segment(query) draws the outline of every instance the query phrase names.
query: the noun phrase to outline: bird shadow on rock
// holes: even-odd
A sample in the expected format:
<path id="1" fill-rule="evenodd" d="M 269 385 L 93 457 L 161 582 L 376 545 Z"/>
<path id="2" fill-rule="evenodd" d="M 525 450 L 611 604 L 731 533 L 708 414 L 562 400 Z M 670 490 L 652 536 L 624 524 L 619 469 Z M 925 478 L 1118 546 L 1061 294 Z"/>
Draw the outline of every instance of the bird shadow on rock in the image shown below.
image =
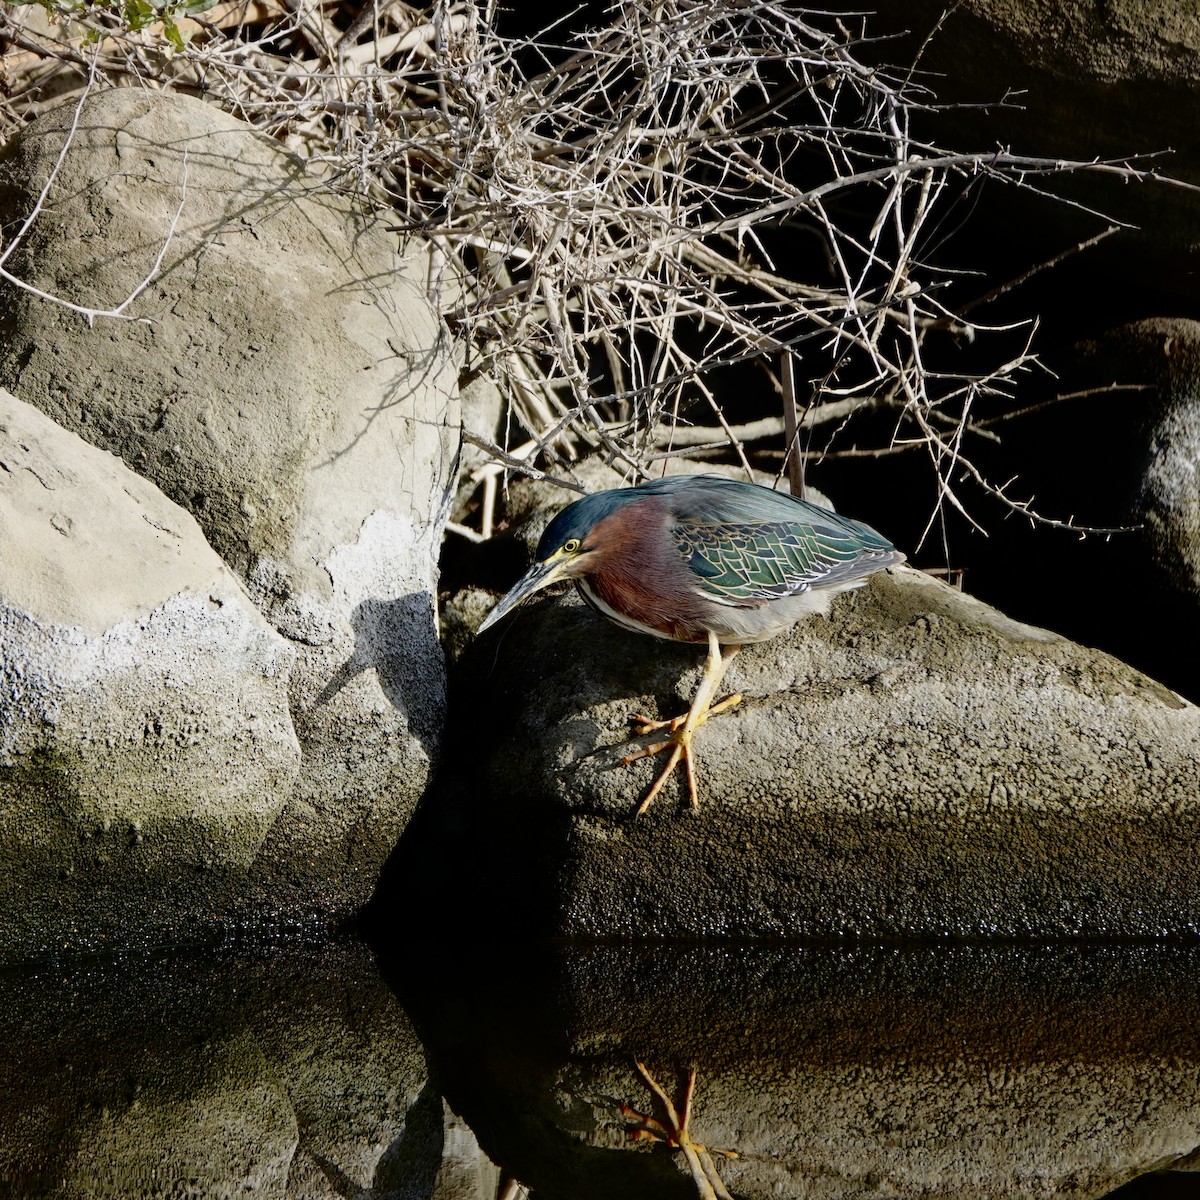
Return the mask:
<path id="1" fill-rule="evenodd" d="M 524 607 L 514 617 L 470 645 L 450 672 L 448 713 L 442 753 L 436 775 L 382 872 L 379 887 L 363 918 L 369 930 L 403 929 L 407 938 L 421 925 L 410 917 L 438 905 L 440 927 L 457 920 L 469 936 L 541 935 L 551 932 L 566 883 L 563 869 L 575 819 L 593 814 L 584 796 L 568 804 L 544 785 L 548 772 L 567 779 L 578 771 L 620 767 L 622 758 L 656 736 L 615 739 L 581 711 L 606 702 L 619 705 L 631 716 L 646 703 L 671 717 L 688 707 L 680 689 L 703 664 L 697 647 L 652 641 L 607 624 L 583 605 L 551 599 Z M 628 794 L 631 820 L 640 794 L 631 773 Z M 563 761 L 550 765 L 544 758 L 552 741 Z"/>
<path id="2" fill-rule="evenodd" d="M 569 596 L 526 606 L 491 634 L 478 639 L 461 661 L 453 683 L 455 693 L 465 692 L 487 707 L 488 725 L 486 743 L 490 751 L 501 755 L 523 732 L 553 729 L 561 736 L 564 726 L 579 720 L 581 738 L 571 738 L 575 751 L 589 755 L 637 747 L 645 740 L 632 735 L 607 747 L 585 737 L 583 727 L 597 734 L 595 721 L 580 719 L 580 712 L 621 704 L 631 719 L 638 706 L 649 703 L 654 710 L 674 717 L 689 706 L 692 678 L 703 668 L 705 647 L 654 639 L 616 627 L 593 613 L 584 603 Z"/>
<path id="3" fill-rule="evenodd" d="M 354 607 L 350 618 L 355 637 L 354 651 L 327 682 L 313 706 L 320 708 L 364 671 L 374 670 L 387 700 L 405 717 L 409 730 L 432 760 L 439 751 L 445 702 L 442 686 L 443 656 L 434 621 L 432 597 L 428 591 L 416 591 L 394 599 L 362 601 Z"/>
<path id="4" fill-rule="evenodd" d="M 429 1080 L 407 1110 L 402 1133 L 388 1145 L 377 1163 L 372 1183 L 372 1196 L 387 1197 L 400 1195 L 431 1196 L 435 1193 L 438 1170 L 442 1162 L 444 1147 L 443 1105 L 440 1093 Z"/>
<path id="5" fill-rule="evenodd" d="M 482 696 L 502 694 L 505 723 L 490 743 L 491 784 L 496 791 L 512 795 L 514 779 L 529 777 L 532 789 L 515 788 L 518 795 L 530 790 L 545 792 L 556 807 L 577 816 L 621 817 L 608 800 L 626 794 L 629 820 L 647 783 L 636 770 L 596 786 L 598 778 L 626 770 L 626 759 L 665 739 L 664 730 L 641 731 L 635 718 L 671 720 L 686 713 L 705 661 L 705 647 L 650 638 L 610 624 L 573 597 L 532 607 L 528 613 L 517 613 L 510 630 L 501 629 L 487 678 L 474 682 Z M 486 634 L 479 647 L 486 654 L 489 645 Z M 556 777 L 563 790 L 547 784 Z"/>

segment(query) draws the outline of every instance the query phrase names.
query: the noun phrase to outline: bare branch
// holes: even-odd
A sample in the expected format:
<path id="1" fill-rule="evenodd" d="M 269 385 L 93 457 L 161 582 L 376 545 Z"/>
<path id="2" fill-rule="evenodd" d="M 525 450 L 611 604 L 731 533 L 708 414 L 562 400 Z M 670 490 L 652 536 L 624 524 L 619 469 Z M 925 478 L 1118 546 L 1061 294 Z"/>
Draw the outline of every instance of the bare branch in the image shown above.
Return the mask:
<path id="1" fill-rule="evenodd" d="M 508 401 L 501 444 L 475 439 L 496 466 L 483 476 L 487 531 L 497 476 L 508 470 L 555 480 L 583 453 L 599 452 L 633 476 L 645 476 L 682 449 L 717 446 L 747 469 L 768 438 L 795 464 L 802 430 L 810 458 L 922 451 L 937 479 L 938 507 L 970 512 L 982 491 L 1029 515 L 1033 509 L 988 481 L 971 456 L 1000 426 L 1037 406 L 1015 401 L 1018 386 L 1034 367 L 1034 322 L 988 323 L 988 306 L 1040 272 L 1112 235 L 1119 224 L 990 289 L 926 261 L 946 219 L 985 180 L 1036 192 L 1062 173 L 1087 173 L 1138 183 L 1163 178 L 1143 160 L 1070 162 L 989 148 L 957 154 L 914 137 L 914 114 L 938 106 L 911 64 L 889 69 L 868 60 L 866 24 L 771 0 L 637 0 L 610 8 L 595 26 L 565 35 L 566 17 L 532 38 L 506 39 L 493 22 L 494 6 L 454 0 L 417 5 L 396 0 L 228 0 L 204 14 L 179 19 L 171 46 L 158 28 L 133 28 L 114 2 L 70 2 L 53 22 L 27 20 L 12 5 L 0 7 L 0 33 L 19 49 L 26 86 L 15 78 L 5 110 L 12 127 L 37 112 L 45 97 L 79 91 L 81 67 L 91 80 L 129 75 L 150 86 L 201 94 L 330 170 L 337 185 L 394 214 L 394 227 L 435 247 L 428 291 L 465 349 L 468 369 L 498 378 Z M 175 222 L 147 279 L 120 305 L 103 313 L 68 304 L 88 317 L 123 316 L 163 263 Z M 791 428 L 778 418 L 785 393 L 803 392 L 806 405 Z M 729 378 L 741 401 L 735 420 L 721 392 Z M 15 242 L 44 210 L 42 195 Z M 763 379 L 762 396 L 744 396 L 755 377 Z M 798 378 L 776 373 L 783 354 Z"/>

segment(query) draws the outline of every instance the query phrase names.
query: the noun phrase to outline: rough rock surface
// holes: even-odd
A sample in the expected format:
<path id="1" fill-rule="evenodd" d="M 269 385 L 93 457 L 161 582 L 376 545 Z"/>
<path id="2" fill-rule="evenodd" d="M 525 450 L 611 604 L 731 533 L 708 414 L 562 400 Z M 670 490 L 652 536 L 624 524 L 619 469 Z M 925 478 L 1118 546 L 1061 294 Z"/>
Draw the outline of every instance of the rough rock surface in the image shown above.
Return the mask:
<path id="1" fill-rule="evenodd" d="M 230 906 L 294 784 L 299 755 L 287 704 L 287 681 L 295 653 L 252 606 L 238 581 L 213 552 L 192 517 L 114 457 L 60 428 L 39 411 L 0 391 L 0 810 L 0 960 L 61 945 L 102 946 L 138 927 L 143 937 L 183 936 Z"/>
<path id="2" fill-rule="evenodd" d="M 1190 0 L 1174 0 L 1148 5 L 1139 0 L 1118 0 L 1098 5 L 1085 0 L 969 0 L 950 9 L 938 0 L 884 0 L 867 26 L 875 35 L 912 33 L 908 41 L 881 40 L 888 62 L 903 63 L 920 47 L 919 77 L 933 88 L 941 102 L 964 105 L 939 112 L 931 124 L 936 139 L 977 150 L 1000 144 L 1016 153 L 1071 160 L 1151 158 L 1139 160 L 1144 168 L 1195 184 L 1200 181 L 1200 158 L 1189 107 L 1200 73 L 1200 29 Z M 1146 187 L 1089 174 L 1048 180 L 1048 187 L 1081 202 L 1089 212 L 1075 212 L 1063 205 L 1028 203 L 1030 195 L 1003 188 L 997 202 L 1013 211 L 1006 222 L 998 211 L 992 228 L 1008 226 L 1023 243 L 1072 228 L 1089 237 L 1106 227 L 1098 212 L 1130 224 L 1111 244 L 1110 267 L 1120 274 L 1129 271 L 1156 290 L 1195 293 L 1194 270 L 1183 268 L 1182 254 L 1190 264 L 1200 247 L 1200 216 L 1189 190 L 1151 182 Z"/>
<path id="3" fill-rule="evenodd" d="M 1052 948 L 825 948 L 569 945 L 546 953 L 498 951 L 485 988 L 478 987 L 480 963 L 459 961 L 409 980 L 402 993 L 448 1099 L 478 1131 L 484 1149 L 540 1195 L 661 1200 L 698 1195 L 678 1155 L 628 1137 L 631 1121 L 618 1103 L 662 1114 L 632 1064 L 642 1060 L 676 1100 L 689 1063 L 697 1068 L 691 1133 L 700 1143 L 740 1155 L 713 1160 L 730 1193 L 744 1200 L 790 1197 L 1016 1198 L 1105 1195 L 1135 1176 L 1173 1166 L 1195 1151 L 1200 1113 L 1200 1041 L 1190 1010 L 1200 997 L 1200 963 L 1194 947 Z"/>
<path id="4" fill-rule="evenodd" d="M 1013 620 L 919 572 L 899 567 L 782 638 L 741 651 L 724 683 L 745 701 L 700 729 L 695 741 L 702 798 L 698 814 L 687 811 L 683 779 L 677 776 L 643 819 L 631 817 L 659 762 L 623 766 L 633 713 L 670 717 L 685 710 L 700 673 L 702 651 L 627 633 L 598 618 L 574 596 L 522 609 L 462 659 L 446 779 L 402 845 L 398 873 L 415 864 L 412 884 L 464 895 L 474 920 L 559 935 L 972 937 L 1160 935 L 1200 929 L 1200 710 L 1118 660 Z"/>
<path id="5" fill-rule="evenodd" d="M 432 596 L 440 533 L 452 490 L 458 438 L 455 370 L 442 331 L 416 280 L 422 271 L 398 253 L 395 235 L 353 201 L 330 192 L 277 143 L 210 106 L 181 96 L 129 88 L 95 93 L 78 111 L 71 104 L 44 115 L 7 146 L 0 162 L 0 208 L 7 220 L 27 214 L 71 136 L 46 205 L 8 266 L 37 287 L 78 304 L 108 309 L 136 293 L 123 319 L 85 317 L 10 288 L 0 295 L 0 380 L 62 424 L 115 453 L 195 515 L 212 545 L 243 578 L 254 601 L 297 650 L 289 702 L 304 756 L 296 791 L 254 864 L 261 901 L 290 912 L 345 913 L 369 896 L 377 871 L 425 786 L 444 716 L 444 680 Z"/>
<path id="6" fill-rule="evenodd" d="M 1148 564 L 1162 580 L 1191 603 L 1194 621 L 1200 614 L 1200 323 L 1187 319 L 1156 318 L 1133 323 L 1109 334 L 1097 349 L 1109 365 L 1115 357 L 1121 359 L 1120 378 L 1137 377 L 1149 380 L 1155 388 L 1156 402 L 1144 406 L 1138 439 L 1129 447 L 1140 475 L 1130 508 L 1131 521 L 1142 526 L 1139 534 L 1146 547 Z M 1189 651 L 1200 657 L 1200 647 L 1192 645 Z"/>

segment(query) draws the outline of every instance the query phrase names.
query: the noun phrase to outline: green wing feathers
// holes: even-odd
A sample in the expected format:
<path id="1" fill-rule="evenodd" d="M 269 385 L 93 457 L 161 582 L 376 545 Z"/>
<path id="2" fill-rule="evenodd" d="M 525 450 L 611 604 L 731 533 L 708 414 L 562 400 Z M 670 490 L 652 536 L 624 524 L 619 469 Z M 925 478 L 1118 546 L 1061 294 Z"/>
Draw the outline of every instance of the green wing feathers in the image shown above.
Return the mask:
<path id="1" fill-rule="evenodd" d="M 677 524 L 672 529 L 674 544 L 704 591 L 734 604 L 767 601 L 818 587 L 845 586 L 902 557 L 887 542 L 865 526 L 855 530 L 847 520 L 844 529 L 799 523 L 743 523 Z"/>

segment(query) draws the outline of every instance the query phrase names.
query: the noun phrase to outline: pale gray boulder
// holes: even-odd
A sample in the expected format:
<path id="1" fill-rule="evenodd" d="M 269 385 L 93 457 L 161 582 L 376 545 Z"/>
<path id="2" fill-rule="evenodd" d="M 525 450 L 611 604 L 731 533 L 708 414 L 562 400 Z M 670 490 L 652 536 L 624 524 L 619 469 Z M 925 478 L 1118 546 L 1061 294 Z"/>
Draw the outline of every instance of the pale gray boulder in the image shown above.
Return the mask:
<path id="1" fill-rule="evenodd" d="M 422 265 L 401 255 L 396 234 L 360 202 L 336 194 L 276 142 L 211 106 L 186 97 L 130 88 L 93 93 L 82 106 L 54 109 L 15 137 L 0 160 L 0 206 L 7 220 L 27 213 L 70 140 L 44 209 L 8 266 L 40 289 L 78 304 L 108 309 L 146 284 L 121 319 L 85 317 L 9 287 L 0 295 L 0 379 L 69 429 L 116 453 L 194 515 L 213 546 L 240 575 L 258 606 L 295 649 L 289 704 L 303 754 L 298 786 L 253 865 L 254 904 L 290 916 L 348 914 L 369 895 L 379 868 L 425 787 L 437 751 L 444 710 L 444 679 L 433 598 L 439 540 L 453 488 L 459 435 L 455 365 L 440 324 L 424 296 Z"/>
<path id="2" fill-rule="evenodd" d="M 98 947 L 131 939 L 190 936 L 228 911 L 245 889 L 249 871 L 294 784 L 300 758 L 286 698 L 294 650 L 258 613 L 239 582 L 210 548 L 193 518 L 115 458 L 59 427 L 39 411 L 0 390 L 0 857 L 0 961 L 65 945 Z"/>

